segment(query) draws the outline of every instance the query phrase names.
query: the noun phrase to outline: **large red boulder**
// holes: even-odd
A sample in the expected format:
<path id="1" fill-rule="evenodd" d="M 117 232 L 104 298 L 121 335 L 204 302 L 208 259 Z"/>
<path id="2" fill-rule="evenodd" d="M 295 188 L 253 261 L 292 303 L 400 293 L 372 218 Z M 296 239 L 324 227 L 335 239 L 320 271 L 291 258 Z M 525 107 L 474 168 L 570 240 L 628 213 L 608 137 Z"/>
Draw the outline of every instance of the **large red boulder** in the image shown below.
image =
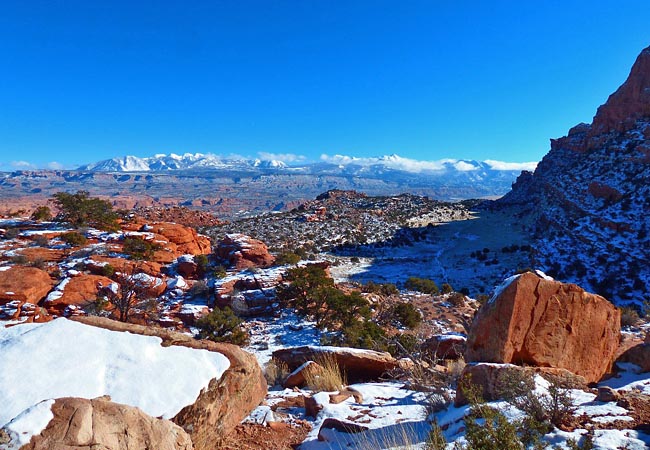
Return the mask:
<path id="1" fill-rule="evenodd" d="M 211 246 L 209 238 L 199 234 L 192 228 L 178 224 L 169 222 L 157 222 L 146 228 L 156 234 L 161 235 L 176 246 L 176 250 L 181 254 L 209 254 L 211 251 Z"/>
<path id="2" fill-rule="evenodd" d="M 603 297 L 586 292 L 576 285 L 561 283 L 530 272 L 510 278 L 498 288 L 494 296 L 479 310 L 470 330 L 465 358 L 469 362 L 484 362 L 507 363 L 544 367 L 563 368 L 582 376 L 589 382 L 599 381 L 611 369 L 620 338 L 620 311 Z"/>
<path id="3" fill-rule="evenodd" d="M 243 269 L 257 267 L 269 267 L 274 261 L 274 257 L 269 254 L 267 246 L 263 242 L 242 234 L 228 234 L 218 245 L 215 252 L 218 257 L 237 269 Z"/>
<path id="4" fill-rule="evenodd" d="M 35 305 L 48 294 L 54 284 L 54 282 L 46 271 L 34 267 L 18 266 L 14 266 L 8 269 L 0 271 L 0 305 L 18 300 L 22 303 L 29 303 Z"/>
<path id="5" fill-rule="evenodd" d="M 57 289 L 48 295 L 44 303 L 49 312 L 53 314 L 62 314 L 65 309 L 70 305 L 81 306 L 88 304 L 96 299 L 101 286 L 109 286 L 113 281 L 105 276 L 88 274 L 81 274 L 71 278 L 63 286 L 57 287 Z"/>

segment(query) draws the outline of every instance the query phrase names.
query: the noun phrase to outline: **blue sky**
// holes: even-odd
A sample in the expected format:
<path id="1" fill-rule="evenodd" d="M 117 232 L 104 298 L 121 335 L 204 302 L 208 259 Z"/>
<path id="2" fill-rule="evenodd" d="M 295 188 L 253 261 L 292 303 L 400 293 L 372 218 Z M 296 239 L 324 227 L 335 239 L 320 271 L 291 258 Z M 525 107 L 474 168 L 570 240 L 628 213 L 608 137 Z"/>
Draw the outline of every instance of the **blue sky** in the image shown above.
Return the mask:
<path id="1" fill-rule="evenodd" d="M 576 123 L 591 120 L 597 107 L 623 82 L 640 50 L 650 44 L 650 6 L 646 0 L 606 1 L 381 1 L 277 1 L 41 1 L 5 0 L 0 5 L 0 171 L 20 167 L 70 167 L 115 156 L 194 152 L 255 156 L 299 155 L 315 161 L 323 154 L 367 157 L 395 153 L 408 158 L 428 160 L 447 158 L 537 161 L 549 150 L 548 138 L 561 136 Z"/>

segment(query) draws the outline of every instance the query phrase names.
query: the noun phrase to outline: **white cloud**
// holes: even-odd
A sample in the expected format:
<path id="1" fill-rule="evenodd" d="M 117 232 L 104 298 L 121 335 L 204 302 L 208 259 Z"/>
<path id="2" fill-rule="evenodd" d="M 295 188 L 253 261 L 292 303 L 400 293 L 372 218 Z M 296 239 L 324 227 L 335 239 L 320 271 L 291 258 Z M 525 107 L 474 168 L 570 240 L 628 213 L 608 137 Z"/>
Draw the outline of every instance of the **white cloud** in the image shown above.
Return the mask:
<path id="1" fill-rule="evenodd" d="M 387 156 L 377 157 L 356 157 L 344 155 L 332 155 L 322 154 L 320 158 L 322 161 L 343 166 L 353 164 L 361 166 L 365 166 L 382 165 L 397 170 L 415 173 L 419 173 L 429 171 L 442 171 L 450 169 L 466 172 L 480 169 L 480 166 L 473 162 L 454 159 L 444 159 L 431 161 L 419 160 L 405 158 L 395 154 Z M 536 162 L 518 163 L 503 162 L 494 160 L 486 160 L 485 162 L 492 170 L 511 170 L 515 171 L 522 170 L 534 170 L 537 164 Z"/>
<path id="2" fill-rule="evenodd" d="M 490 166 L 494 170 L 512 170 L 521 171 L 523 170 L 534 171 L 538 163 L 536 162 L 526 162 L 520 163 L 506 162 L 494 160 L 485 160 L 484 162 Z"/>
<path id="3" fill-rule="evenodd" d="M 417 173 L 424 171 L 438 171 L 445 170 L 446 163 L 455 163 L 457 160 L 422 161 L 401 157 L 395 154 L 387 156 L 377 157 L 354 157 L 343 155 L 335 155 L 331 156 L 323 153 L 320 158 L 322 161 L 334 164 L 343 165 L 353 164 L 363 166 L 371 166 L 380 164 L 393 169 Z"/>
<path id="4" fill-rule="evenodd" d="M 64 169 L 64 165 L 58 162 L 54 161 L 47 163 L 47 168 L 53 170 L 59 170 Z"/>
<path id="5" fill-rule="evenodd" d="M 464 161 L 459 161 L 454 164 L 455 169 L 459 171 L 471 171 L 476 170 L 479 168 L 478 167 L 474 165 Z"/>
<path id="6" fill-rule="evenodd" d="M 14 168 L 19 169 L 35 169 L 36 167 L 35 165 L 29 162 L 20 160 L 22 161 L 13 161 L 9 164 Z"/>
<path id="7" fill-rule="evenodd" d="M 303 161 L 307 158 L 304 156 L 291 153 L 279 153 L 261 152 L 256 153 L 260 159 L 265 160 L 274 160 L 281 161 L 286 163 L 290 163 Z"/>

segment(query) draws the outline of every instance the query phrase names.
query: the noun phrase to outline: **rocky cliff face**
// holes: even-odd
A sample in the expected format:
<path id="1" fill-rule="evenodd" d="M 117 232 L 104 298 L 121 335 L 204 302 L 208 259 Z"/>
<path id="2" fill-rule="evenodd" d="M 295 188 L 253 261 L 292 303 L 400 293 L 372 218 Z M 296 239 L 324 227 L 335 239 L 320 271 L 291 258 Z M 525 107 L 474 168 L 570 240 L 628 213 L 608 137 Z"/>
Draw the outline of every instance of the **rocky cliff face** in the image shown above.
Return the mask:
<path id="1" fill-rule="evenodd" d="M 619 303 L 643 300 L 650 284 L 650 270 L 646 263 L 650 255 L 650 221 L 646 212 L 650 206 L 650 103 L 650 47 L 642 51 L 634 65 L 627 80 L 598 110 L 592 124 L 580 124 L 570 130 L 567 136 L 551 141 L 551 149 L 537 167 L 534 173 L 526 172 L 519 177 L 511 192 L 500 200 L 500 204 L 516 204 L 535 217 L 535 233 L 538 265 L 557 278 L 575 282 Z"/>

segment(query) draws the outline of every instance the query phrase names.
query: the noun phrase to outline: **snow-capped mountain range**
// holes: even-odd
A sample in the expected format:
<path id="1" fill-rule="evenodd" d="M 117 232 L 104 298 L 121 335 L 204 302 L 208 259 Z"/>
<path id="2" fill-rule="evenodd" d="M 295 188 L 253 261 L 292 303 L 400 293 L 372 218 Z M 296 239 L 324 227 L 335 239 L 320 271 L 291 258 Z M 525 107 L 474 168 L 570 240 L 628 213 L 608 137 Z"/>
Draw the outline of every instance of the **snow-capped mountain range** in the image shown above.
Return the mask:
<path id="1" fill-rule="evenodd" d="M 492 160 L 483 161 L 448 159 L 433 161 L 422 161 L 403 157 L 394 154 L 388 156 L 364 158 L 339 155 L 322 155 L 320 162 L 289 165 L 280 160 L 268 159 L 225 158 L 214 154 L 188 153 L 182 155 L 172 154 L 160 154 L 143 158 L 132 156 L 119 157 L 85 165 L 77 169 L 81 171 L 104 172 L 155 172 L 179 170 L 222 170 L 265 171 L 310 174 L 368 176 L 373 177 L 399 172 L 433 176 L 453 173 L 464 174 L 467 179 L 479 180 L 501 172 L 516 175 L 523 170 L 533 170 L 537 163 L 509 163 Z"/>

